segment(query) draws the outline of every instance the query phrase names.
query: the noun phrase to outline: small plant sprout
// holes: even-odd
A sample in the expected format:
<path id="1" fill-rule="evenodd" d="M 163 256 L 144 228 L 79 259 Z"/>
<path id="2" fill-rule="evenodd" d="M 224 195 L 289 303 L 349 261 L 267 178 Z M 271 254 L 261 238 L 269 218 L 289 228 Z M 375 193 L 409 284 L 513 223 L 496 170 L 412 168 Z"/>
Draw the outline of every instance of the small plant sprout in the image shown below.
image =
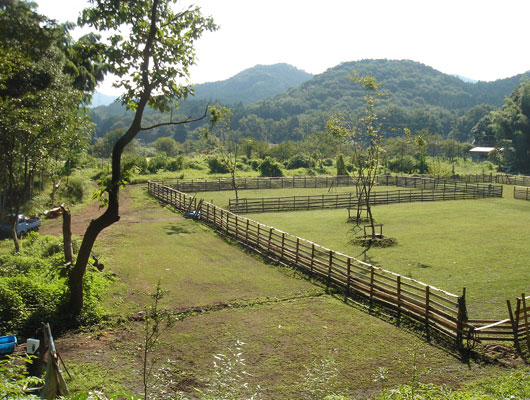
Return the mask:
<path id="1" fill-rule="evenodd" d="M 160 336 L 175 323 L 175 319 L 173 313 L 166 309 L 161 309 L 159 304 L 162 299 L 168 292 L 162 289 L 159 281 L 154 292 L 150 294 L 153 300 L 152 304 L 145 309 L 144 328 L 144 336 L 141 348 L 142 348 L 143 367 L 142 371 L 144 391 L 144 400 L 148 400 L 150 391 L 152 376 L 153 378 L 153 370 L 158 360 L 157 356 L 152 355 L 158 346 Z"/>
<path id="2" fill-rule="evenodd" d="M 385 367 L 378 367 L 376 371 L 373 375 L 373 381 L 377 383 L 378 381 L 381 385 L 381 390 L 385 389 L 384 388 L 384 384 L 388 381 L 389 369 Z"/>
<path id="3" fill-rule="evenodd" d="M 243 347 L 246 343 L 236 339 L 236 342 L 223 353 L 214 354 L 213 359 L 214 375 L 208 385 L 206 392 L 206 399 L 226 400 L 233 399 L 238 399 L 255 400 L 261 398 L 261 387 L 258 385 L 253 386 L 249 384 L 248 378 L 253 376 L 247 370 L 247 366 L 245 362 Z"/>

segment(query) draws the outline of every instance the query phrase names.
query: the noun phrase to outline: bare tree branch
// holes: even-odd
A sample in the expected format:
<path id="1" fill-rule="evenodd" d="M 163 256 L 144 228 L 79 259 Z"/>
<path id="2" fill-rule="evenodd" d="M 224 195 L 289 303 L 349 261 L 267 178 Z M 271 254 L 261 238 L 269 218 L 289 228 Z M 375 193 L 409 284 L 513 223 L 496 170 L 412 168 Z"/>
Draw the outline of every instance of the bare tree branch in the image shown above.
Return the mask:
<path id="1" fill-rule="evenodd" d="M 140 130 L 141 131 L 149 130 L 163 126 L 177 125 L 190 123 L 200 121 L 204 119 L 207 115 L 208 114 L 209 104 L 208 104 L 205 109 L 204 113 L 201 117 L 193 118 L 189 117 L 184 120 L 178 121 L 171 121 L 163 123 L 156 124 L 148 127 L 141 127 Z"/>

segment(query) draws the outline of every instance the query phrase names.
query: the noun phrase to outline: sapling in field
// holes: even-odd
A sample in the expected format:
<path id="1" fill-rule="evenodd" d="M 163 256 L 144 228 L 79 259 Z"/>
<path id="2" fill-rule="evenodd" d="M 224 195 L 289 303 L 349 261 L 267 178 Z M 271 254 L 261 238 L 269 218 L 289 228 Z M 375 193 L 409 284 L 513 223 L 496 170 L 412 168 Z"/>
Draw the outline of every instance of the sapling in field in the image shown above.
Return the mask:
<path id="1" fill-rule="evenodd" d="M 345 145 L 349 146 L 353 156 L 352 160 L 355 168 L 356 188 L 356 215 L 353 219 L 359 229 L 361 228 L 361 223 L 366 222 L 369 228 L 369 239 L 375 241 L 378 236 L 370 202 L 370 198 L 377 174 L 381 166 L 382 152 L 381 142 L 382 136 L 377 125 L 377 115 L 375 111 L 375 105 L 385 93 L 379 87 L 381 83 L 376 81 L 373 77 L 361 77 L 355 70 L 352 75 L 348 76 L 351 81 L 364 87 L 368 94 L 364 96 L 366 107 L 364 116 L 357 121 L 353 121 L 342 115 L 338 115 L 327 121 L 327 129 L 331 134 L 342 139 Z M 367 214 L 363 218 L 363 212 Z"/>

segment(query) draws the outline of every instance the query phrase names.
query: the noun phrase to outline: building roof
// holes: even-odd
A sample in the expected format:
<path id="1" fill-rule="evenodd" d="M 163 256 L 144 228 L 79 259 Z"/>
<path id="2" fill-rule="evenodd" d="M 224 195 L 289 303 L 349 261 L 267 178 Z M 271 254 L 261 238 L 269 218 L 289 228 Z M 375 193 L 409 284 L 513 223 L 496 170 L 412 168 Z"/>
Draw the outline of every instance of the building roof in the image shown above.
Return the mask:
<path id="1" fill-rule="evenodd" d="M 495 149 L 494 147 L 475 147 L 471 149 L 470 148 L 469 152 L 478 153 L 489 153 Z"/>

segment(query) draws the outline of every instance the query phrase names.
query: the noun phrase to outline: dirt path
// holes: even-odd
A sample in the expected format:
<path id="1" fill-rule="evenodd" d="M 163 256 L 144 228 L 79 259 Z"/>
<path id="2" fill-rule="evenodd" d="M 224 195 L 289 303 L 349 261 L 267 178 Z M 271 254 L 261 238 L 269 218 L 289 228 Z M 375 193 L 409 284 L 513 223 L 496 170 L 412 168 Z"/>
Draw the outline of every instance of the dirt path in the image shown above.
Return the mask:
<path id="1" fill-rule="evenodd" d="M 118 224 L 122 226 L 125 224 L 144 223 L 160 221 L 158 219 L 149 218 L 149 210 L 136 210 L 133 206 L 133 200 L 130 191 L 140 189 L 138 186 L 136 187 L 128 187 L 120 192 L 120 220 Z M 96 218 L 102 214 L 104 210 L 99 208 L 99 202 L 94 201 L 85 207 L 72 213 L 72 234 L 78 236 L 82 236 L 85 232 L 91 220 Z M 40 234 L 58 236 L 62 235 L 62 218 L 61 217 L 51 220 L 46 220 L 43 224 L 40 230 Z M 100 234 L 104 237 L 107 234 L 111 233 L 115 226 L 111 226 Z M 175 214 L 175 217 L 163 220 L 178 220 L 183 218 Z M 148 207 L 155 209 L 160 206 Z"/>

